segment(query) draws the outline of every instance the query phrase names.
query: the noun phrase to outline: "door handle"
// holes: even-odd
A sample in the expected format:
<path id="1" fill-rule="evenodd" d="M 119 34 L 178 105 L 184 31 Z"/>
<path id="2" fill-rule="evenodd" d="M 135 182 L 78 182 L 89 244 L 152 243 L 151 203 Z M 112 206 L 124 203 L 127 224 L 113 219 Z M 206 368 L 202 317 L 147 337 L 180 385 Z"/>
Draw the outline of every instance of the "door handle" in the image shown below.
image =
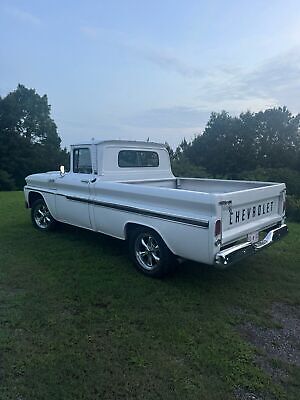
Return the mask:
<path id="1" fill-rule="evenodd" d="M 82 179 L 81 182 L 84 183 L 89 183 L 87 184 L 92 183 L 96 182 L 96 178 L 91 179 L 93 180 L 86 179 Z"/>

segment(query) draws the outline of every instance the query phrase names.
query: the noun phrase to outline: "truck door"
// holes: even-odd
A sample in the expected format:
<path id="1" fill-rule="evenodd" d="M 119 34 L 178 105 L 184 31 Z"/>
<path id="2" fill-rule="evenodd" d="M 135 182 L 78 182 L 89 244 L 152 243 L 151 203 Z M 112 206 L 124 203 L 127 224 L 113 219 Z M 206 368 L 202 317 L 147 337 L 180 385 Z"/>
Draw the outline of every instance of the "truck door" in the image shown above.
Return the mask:
<path id="1" fill-rule="evenodd" d="M 71 172 L 59 177 L 56 181 L 56 208 L 58 220 L 67 223 L 81 227 L 92 229 L 90 214 L 91 210 L 90 199 L 90 181 L 93 180 L 93 176 L 91 158 L 91 152 L 89 147 L 74 148 L 71 158 L 72 164 L 70 168 Z"/>

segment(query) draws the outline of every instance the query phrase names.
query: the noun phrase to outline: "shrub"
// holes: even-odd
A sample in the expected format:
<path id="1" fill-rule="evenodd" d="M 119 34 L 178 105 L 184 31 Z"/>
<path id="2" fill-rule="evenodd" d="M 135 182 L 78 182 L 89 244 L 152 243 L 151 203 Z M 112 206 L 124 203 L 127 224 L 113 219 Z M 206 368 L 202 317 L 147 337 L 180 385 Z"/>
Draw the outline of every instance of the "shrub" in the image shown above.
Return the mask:
<path id="1" fill-rule="evenodd" d="M 295 196 L 289 196 L 288 194 L 287 199 L 287 208 L 286 212 L 287 218 L 296 222 L 300 222 L 300 198 L 298 198 Z"/>
<path id="2" fill-rule="evenodd" d="M 238 179 L 242 179 L 263 181 L 278 182 L 282 182 L 286 183 L 287 189 L 287 194 L 295 196 L 300 198 L 300 172 L 298 171 L 287 168 L 268 168 L 264 169 L 262 168 L 258 168 L 252 171 L 248 171 L 241 173 L 237 176 Z"/>
<path id="3" fill-rule="evenodd" d="M 183 160 L 173 160 L 172 163 L 172 171 L 175 176 L 182 177 L 204 178 L 209 178 L 211 177 L 204 167 L 200 166 L 197 166 L 191 163 L 187 160 Z"/>
<path id="4" fill-rule="evenodd" d="M 5 171 L 0 169 L 0 191 L 6 191 L 15 190 L 16 188 L 14 179 L 12 178 L 10 174 Z"/>

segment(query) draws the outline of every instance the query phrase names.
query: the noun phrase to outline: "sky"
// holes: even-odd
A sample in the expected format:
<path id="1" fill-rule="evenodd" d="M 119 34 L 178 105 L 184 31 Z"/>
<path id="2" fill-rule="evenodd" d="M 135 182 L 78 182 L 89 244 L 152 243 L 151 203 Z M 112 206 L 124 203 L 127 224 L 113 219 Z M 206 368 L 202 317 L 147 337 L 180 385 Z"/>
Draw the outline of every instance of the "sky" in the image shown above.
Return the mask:
<path id="1" fill-rule="evenodd" d="M 188 141 L 203 131 L 211 113 L 225 110 L 234 115 L 249 110 L 253 112 L 275 106 L 286 106 L 294 113 L 300 112 L 300 0 L 294 0 L 211 1 L 191 0 L 106 0 L 63 0 L 0 0 L 0 96 L 4 96 L 17 87 L 18 83 L 37 90 L 40 95 L 47 94 L 52 116 L 57 125 L 59 134 L 65 146 L 90 138 L 145 140 L 167 142 L 173 147 L 177 146 L 185 136 Z"/>

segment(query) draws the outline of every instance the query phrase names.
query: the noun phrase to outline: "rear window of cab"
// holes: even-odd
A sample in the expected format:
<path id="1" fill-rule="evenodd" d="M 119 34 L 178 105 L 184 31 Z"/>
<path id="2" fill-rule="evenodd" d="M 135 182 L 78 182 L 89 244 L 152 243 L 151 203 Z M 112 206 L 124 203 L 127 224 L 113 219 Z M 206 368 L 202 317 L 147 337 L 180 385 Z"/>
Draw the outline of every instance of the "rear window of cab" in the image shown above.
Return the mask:
<path id="1" fill-rule="evenodd" d="M 159 167 L 159 157 L 157 152 L 151 151 L 129 150 L 121 150 L 118 155 L 118 166 L 122 168 L 148 167 Z"/>

